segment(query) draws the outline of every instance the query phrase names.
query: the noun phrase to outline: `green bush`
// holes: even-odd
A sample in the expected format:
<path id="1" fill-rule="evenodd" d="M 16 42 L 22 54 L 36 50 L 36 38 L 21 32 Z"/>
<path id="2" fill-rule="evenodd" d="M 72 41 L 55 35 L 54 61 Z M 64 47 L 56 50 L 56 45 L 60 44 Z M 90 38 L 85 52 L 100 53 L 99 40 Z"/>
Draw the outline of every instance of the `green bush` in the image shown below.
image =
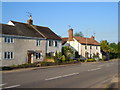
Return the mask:
<path id="1" fill-rule="evenodd" d="M 33 63 L 31 64 L 24 64 L 18 65 L 6 66 L 2 67 L 2 70 L 9 70 L 21 68 L 36 67 L 37 67 L 37 63 Z"/>
<path id="2" fill-rule="evenodd" d="M 1 70 L 11 70 L 14 69 L 9 66 L 5 66 L 1 68 L 3 69 Z"/>
<path id="3" fill-rule="evenodd" d="M 106 56 L 102 55 L 102 60 L 103 62 L 106 58 Z"/>
<path id="4" fill-rule="evenodd" d="M 41 62 L 41 66 L 48 66 L 57 65 L 57 63 L 53 62 Z"/>
<path id="5" fill-rule="evenodd" d="M 65 55 L 62 55 L 62 62 L 66 62 L 64 61 L 66 60 Z"/>
<path id="6" fill-rule="evenodd" d="M 86 62 L 95 62 L 97 60 L 93 59 L 87 59 Z"/>

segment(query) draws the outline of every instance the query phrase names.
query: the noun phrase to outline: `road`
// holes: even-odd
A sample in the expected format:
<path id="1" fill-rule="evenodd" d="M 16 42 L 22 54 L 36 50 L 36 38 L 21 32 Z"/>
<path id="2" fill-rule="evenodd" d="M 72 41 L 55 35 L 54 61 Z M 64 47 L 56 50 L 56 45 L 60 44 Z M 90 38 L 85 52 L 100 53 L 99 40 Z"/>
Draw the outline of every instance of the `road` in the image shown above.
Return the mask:
<path id="1" fill-rule="evenodd" d="M 73 65 L 69 65 L 61 67 L 56 67 L 44 69 L 37 69 L 33 70 L 21 71 L 17 72 L 3 73 L 2 78 L 3 78 L 3 82 L 0 86 L 3 88 L 96 88 L 96 87 L 106 83 L 111 80 L 114 76 L 118 74 L 118 60 L 114 60 L 116 61 L 111 61 L 92 63 L 85 63 Z"/>

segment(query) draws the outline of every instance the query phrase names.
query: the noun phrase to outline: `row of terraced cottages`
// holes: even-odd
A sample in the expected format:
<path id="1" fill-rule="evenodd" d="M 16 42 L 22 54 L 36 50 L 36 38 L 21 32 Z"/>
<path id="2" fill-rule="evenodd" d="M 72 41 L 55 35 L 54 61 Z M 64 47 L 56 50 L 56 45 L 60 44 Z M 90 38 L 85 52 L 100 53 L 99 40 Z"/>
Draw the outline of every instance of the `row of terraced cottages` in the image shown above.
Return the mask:
<path id="1" fill-rule="evenodd" d="M 91 38 L 87 38 L 87 46 L 85 43 L 85 38 L 79 37 L 74 37 L 73 35 L 73 31 L 71 28 L 69 31 L 69 37 L 65 38 L 61 38 L 50 29 L 51 28 L 41 26 L 33 25 L 33 20 L 30 18 L 28 21 L 27 19 L 27 23 L 23 23 L 14 21 L 9 21 L 8 24 L 0 24 L 0 61 L 3 67 L 4 66 L 16 65 L 20 64 L 38 62 L 43 61 L 46 56 L 46 54 L 52 56 L 50 55 L 54 55 L 56 51 L 59 52 L 61 52 L 62 46 L 70 46 L 81 55 L 85 58 L 87 53 L 87 57 L 91 57 L 93 54 L 97 54 L 101 57 L 100 58 L 102 57 L 100 50 L 100 45 L 93 37 Z"/>

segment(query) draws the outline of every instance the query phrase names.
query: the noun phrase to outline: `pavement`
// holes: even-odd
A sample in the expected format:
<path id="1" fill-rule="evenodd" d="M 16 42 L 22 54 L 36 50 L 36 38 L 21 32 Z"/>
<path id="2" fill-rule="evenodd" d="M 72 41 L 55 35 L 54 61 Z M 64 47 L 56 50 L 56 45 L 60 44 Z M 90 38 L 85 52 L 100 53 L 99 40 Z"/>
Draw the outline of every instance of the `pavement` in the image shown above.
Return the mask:
<path id="1" fill-rule="evenodd" d="M 29 70 L 43 69 L 44 69 L 58 67 L 62 67 L 70 65 L 82 64 L 89 63 L 102 63 L 103 62 L 104 63 L 104 61 L 100 61 L 102 62 L 83 62 L 72 64 L 67 64 L 61 65 L 47 66 L 40 67 L 36 67 L 22 68 L 10 70 L 0 71 L 1 72 L 6 73 L 15 72 L 19 72 Z M 118 59 L 114 59 L 110 60 L 111 61 L 116 61 L 117 60 L 118 62 Z M 109 62 L 110 61 L 105 61 L 105 62 Z"/>
<path id="2" fill-rule="evenodd" d="M 9 70 L 0 71 L 1 72 L 5 73 L 18 72 L 31 70 L 44 69 L 50 68 L 61 67 L 69 66 L 70 65 L 70 66 L 74 65 L 81 64 L 81 62 L 79 63 L 69 64 L 59 65 L 48 66 L 38 67 L 34 67 L 22 68 L 17 69 Z"/>
<path id="3" fill-rule="evenodd" d="M 81 63 L 73 65 L 68 65 L 60 66 L 49 68 L 44 69 L 38 68 L 34 68 L 27 70 L 22 70 L 10 72 L 3 72 L 2 74 L 3 82 L 4 83 L 0 84 L 1 88 L 5 88 L 3 89 L 10 88 L 108 88 L 107 86 L 111 84 L 112 83 L 116 83 L 117 81 L 116 76 L 118 73 L 118 60 L 114 60 L 105 62 L 87 63 Z M 111 86 L 118 87 L 116 85 L 116 84 Z"/>

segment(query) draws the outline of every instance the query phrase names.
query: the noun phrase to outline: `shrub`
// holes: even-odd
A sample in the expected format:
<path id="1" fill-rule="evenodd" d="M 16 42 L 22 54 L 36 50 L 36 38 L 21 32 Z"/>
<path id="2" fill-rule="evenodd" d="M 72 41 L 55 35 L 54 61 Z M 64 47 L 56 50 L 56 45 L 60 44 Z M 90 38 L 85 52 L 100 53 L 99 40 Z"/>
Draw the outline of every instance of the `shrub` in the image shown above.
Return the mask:
<path id="1" fill-rule="evenodd" d="M 106 60 L 106 56 L 102 55 L 102 61 Z"/>
<path id="2" fill-rule="evenodd" d="M 94 59 L 87 59 L 86 62 L 93 62 L 97 60 Z"/>
<path id="3" fill-rule="evenodd" d="M 66 62 L 64 61 L 66 60 L 65 55 L 62 55 L 62 62 Z"/>
<path id="4" fill-rule="evenodd" d="M 14 69 L 9 66 L 5 66 L 1 68 L 3 69 L 1 70 L 11 70 Z"/>
<path id="5" fill-rule="evenodd" d="M 45 61 L 41 62 L 41 66 L 48 66 L 57 65 L 57 63 L 51 62 L 43 62 Z"/>

